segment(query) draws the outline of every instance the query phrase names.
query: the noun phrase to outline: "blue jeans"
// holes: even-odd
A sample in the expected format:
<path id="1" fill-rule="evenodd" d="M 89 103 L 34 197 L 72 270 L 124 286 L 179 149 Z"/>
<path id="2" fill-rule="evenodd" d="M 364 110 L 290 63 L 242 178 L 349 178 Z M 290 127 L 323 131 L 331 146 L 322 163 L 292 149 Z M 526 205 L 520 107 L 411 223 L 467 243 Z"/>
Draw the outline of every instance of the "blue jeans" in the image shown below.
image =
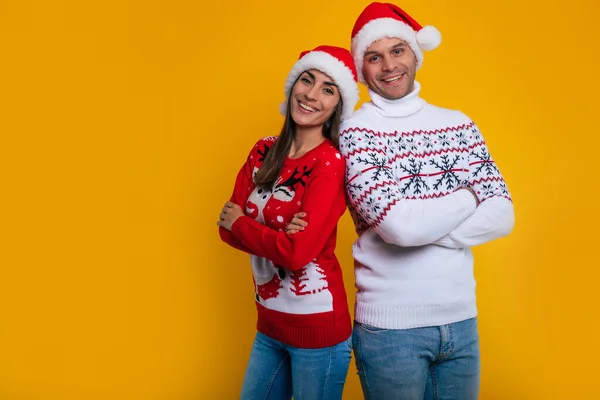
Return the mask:
<path id="1" fill-rule="evenodd" d="M 355 322 L 353 337 L 356 363 L 365 400 L 474 400 L 478 398 L 480 371 L 479 344 L 476 317 L 460 322 L 441 326 L 399 330 L 381 329 Z"/>
<path id="2" fill-rule="evenodd" d="M 288 346 L 259 332 L 255 338 L 245 376 L 241 394 L 241 400 L 282 400 L 291 399 L 293 394 L 294 400 L 338 400 L 342 398 L 342 394 L 351 358 L 352 346 L 352 341 L 351 337 L 345 341 L 332 347 L 312 349 L 298 348 Z"/>

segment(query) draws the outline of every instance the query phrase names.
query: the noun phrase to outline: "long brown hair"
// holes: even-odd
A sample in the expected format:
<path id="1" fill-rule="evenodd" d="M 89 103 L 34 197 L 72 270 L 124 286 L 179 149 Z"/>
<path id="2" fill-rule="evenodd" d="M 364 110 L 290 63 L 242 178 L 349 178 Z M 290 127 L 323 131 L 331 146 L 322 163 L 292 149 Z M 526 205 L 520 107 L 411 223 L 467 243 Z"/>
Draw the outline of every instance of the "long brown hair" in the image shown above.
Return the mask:
<path id="1" fill-rule="evenodd" d="M 279 176 L 285 160 L 289 153 L 296 133 L 296 124 L 291 115 L 291 93 L 297 82 L 297 79 L 290 91 L 287 104 L 284 124 L 277 140 L 267 153 L 264 161 L 254 178 L 255 185 L 269 190 L 272 188 Z M 323 136 L 331 140 L 338 149 L 339 143 L 339 132 L 343 103 L 341 96 L 336 108 L 330 117 L 323 126 Z"/>

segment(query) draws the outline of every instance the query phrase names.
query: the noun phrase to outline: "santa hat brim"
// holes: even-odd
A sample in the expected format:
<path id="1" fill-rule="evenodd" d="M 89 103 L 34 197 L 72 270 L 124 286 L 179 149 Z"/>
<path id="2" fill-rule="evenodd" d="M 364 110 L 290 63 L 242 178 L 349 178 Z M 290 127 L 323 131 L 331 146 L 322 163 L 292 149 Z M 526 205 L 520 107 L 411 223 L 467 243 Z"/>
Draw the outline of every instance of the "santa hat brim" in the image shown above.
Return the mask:
<path id="1" fill-rule="evenodd" d="M 334 80 L 340 92 L 343 101 L 342 120 L 346 119 L 352 115 L 359 98 L 358 86 L 351 71 L 345 64 L 335 57 L 328 53 L 323 51 L 312 51 L 304 56 L 296 62 L 287 77 L 284 87 L 284 92 L 287 99 L 281 104 L 280 111 L 284 116 L 287 108 L 288 97 L 294 84 L 302 73 L 307 70 L 316 69 L 326 74 Z"/>

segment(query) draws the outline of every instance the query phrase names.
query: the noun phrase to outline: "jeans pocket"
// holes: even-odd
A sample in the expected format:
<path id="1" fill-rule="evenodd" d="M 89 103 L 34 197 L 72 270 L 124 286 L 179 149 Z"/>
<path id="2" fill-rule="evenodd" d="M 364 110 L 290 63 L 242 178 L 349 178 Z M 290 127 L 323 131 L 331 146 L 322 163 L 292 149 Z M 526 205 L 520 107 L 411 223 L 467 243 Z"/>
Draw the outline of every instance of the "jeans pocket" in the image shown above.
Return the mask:
<path id="1" fill-rule="evenodd" d="M 353 335 L 349 335 L 351 336 L 347 339 L 346 344 L 349 350 L 352 350 L 353 348 Z"/>
<path id="2" fill-rule="evenodd" d="M 362 323 L 357 323 L 361 329 L 367 332 L 371 333 L 375 333 L 386 332 L 390 330 L 391 329 L 380 328 L 370 325 Z"/>

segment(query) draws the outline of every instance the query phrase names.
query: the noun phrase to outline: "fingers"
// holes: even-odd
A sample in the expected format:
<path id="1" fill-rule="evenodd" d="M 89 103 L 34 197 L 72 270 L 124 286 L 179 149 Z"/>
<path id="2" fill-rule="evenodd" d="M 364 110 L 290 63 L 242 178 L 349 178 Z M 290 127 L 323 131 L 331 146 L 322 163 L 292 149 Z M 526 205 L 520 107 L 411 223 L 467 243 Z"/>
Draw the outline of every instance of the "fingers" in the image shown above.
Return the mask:
<path id="1" fill-rule="evenodd" d="M 303 218 L 307 215 L 306 214 L 305 212 L 298 212 L 300 213 L 296 213 L 294 216 L 294 218 Z"/>
<path id="2" fill-rule="evenodd" d="M 230 228 L 225 220 L 227 219 L 228 215 L 228 211 L 232 210 L 235 207 L 240 207 L 235 204 L 235 203 L 229 201 L 227 202 L 226 202 L 219 215 L 219 221 L 217 221 L 217 225 L 229 230 L 230 230 Z"/>
<path id="3" fill-rule="evenodd" d="M 302 228 L 305 228 L 308 224 L 307 222 L 301 219 L 297 218 L 293 218 L 290 224 L 291 225 L 295 225 Z"/>
<path id="4" fill-rule="evenodd" d="M 290 229 L 285 232 L 290 235 L 291 235 L 295 234 L 299 232 L 297 229 Z"/>
<path id="5" fill-rule="evenodd" d="M 231 231 L 231 225 L 229 224 L 225 221 L 217 221 L 217 225 L 220 227 L 222 227 L 227 230 Z"/>
<path id="6" fill-rule="evenodd" d="M 289 233 L 293 231 L 296 233 L 300 231 L 304 231 L 305 227 L 297 224 L 291 223 L 289 223 L 285 228 L 286 233 Z"/>

